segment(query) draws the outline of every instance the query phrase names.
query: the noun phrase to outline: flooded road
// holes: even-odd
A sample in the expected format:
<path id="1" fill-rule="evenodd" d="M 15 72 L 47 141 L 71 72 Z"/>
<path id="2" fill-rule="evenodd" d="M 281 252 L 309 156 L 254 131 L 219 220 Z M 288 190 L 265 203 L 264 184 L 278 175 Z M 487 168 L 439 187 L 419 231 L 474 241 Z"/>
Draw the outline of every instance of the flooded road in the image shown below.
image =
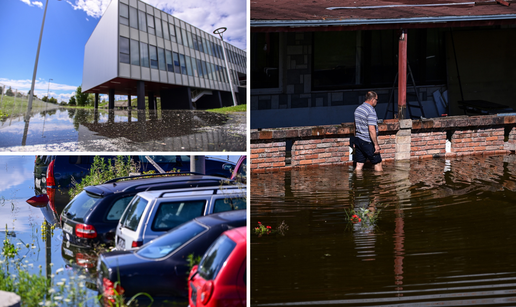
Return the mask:
<path id="1" fill-rule="evenodd" d="M 61 108 L 58 109 L 34 113 L 30 120 L 25 121 L 23 116 L 8 119 L 0 122 L 0 151 L 15 152 L 31 152 L 42 151 L 65 152 L 76 151 L 80 152 L 95 151 L 130 151 L 134 152 L 149 151 L 246 151 L 246 115 L 240 113 L 225 115 L 203 111 L 180 110 L 140 111 L 133 110 L 101 111 L 86 109 Z"/>
<path id="2" fill-rule="evenodd" d="M 516 157 L 511 156 L 475 156 L 446 160 L 442 159 L 391 163 L 385 165 L 383 174 L 377 175 L 368 169 L 361 175 L 354 174 L 349 166 L 323 167 L 265 174 L 253 174 L 251 180 L 251 226 L 256 227 L 258 222 L 276 228 L 283 220 L 289 227 L 284 236 L 277 234 L 251 237 L 251 306 L 477 306 L 516 306 Z M 379 212 L 379 218 L 375 225 L 352 224 L 344 210 L 366 208 L 373 204 Z"/>

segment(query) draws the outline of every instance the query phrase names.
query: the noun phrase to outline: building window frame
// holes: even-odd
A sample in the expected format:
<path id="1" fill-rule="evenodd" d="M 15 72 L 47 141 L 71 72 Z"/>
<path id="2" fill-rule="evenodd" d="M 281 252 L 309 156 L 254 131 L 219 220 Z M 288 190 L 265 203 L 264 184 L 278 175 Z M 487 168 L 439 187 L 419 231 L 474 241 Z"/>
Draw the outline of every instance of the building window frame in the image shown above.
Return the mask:
<path id="1" fill-rule="evenodd" d="M 129 43 L 130 39 L 122 36 L 120 36 L 119 39 L 119 62 L 121 63 L 130 64 L 130 48 Z"/>
<path id="2" fill-rule="evenodd" d="M 125 4 L 121 3 L 120 2 L 119 11 L 119 19 L 121 24 L 129 26 L 129 6 Z"/>
<path id="3" fill-rule="evenodd" d="M 272 94 L 279 94 L 283 93 L 284 82 L 283 81 L 283 72 L 285 65 L 285 38 L 284 33 L 278 33 L 278 54 L 277 52 L 278 60 L 278 87 L 260 88 L 253 88 L 251 84 L 251 95 Z M 252 37 L 255 33 L 251 33 L 251 40 L 254 38 Z M 263 48 L 260 46 L 255 46 L 255 48 Z M 251 65 L 253 61 L 253 58 L 251 58 Z M 251 52 L 252 57 L 254 52 Z M 251 72 L 252 75 L 252 69 Z"/>

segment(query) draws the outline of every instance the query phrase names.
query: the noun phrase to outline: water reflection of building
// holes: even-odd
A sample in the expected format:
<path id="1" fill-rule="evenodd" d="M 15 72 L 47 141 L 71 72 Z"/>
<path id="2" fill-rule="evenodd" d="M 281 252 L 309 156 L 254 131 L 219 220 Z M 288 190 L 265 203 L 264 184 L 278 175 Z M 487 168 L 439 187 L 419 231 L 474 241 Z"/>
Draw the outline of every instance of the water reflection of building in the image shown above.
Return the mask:
<path id="1" fill-rule="evenodd" d="M 98 94 L 109 94 L 109 109 L 114 109 L 114 95 L 137 96 L 138 109 L 144 110 L 147 103 L 145 97 L 148 97 L 149 109 L 155 109 L 155 97 L 161 97 L 161 109 L 192 109 L 195 101 L 197 108 L 202 109 L 233 105 L 228 71 L 241 104 L 245 102 L 245 87 L 237 85 L 245 84 L 246 72 L 246 52 L 227 43 L 221 43 L 220 39 L 158 9 L 138 0 L 112 0 L 85 46 L 83 81 L 83 92 L 96 93 L 96 107 L 98 103 Z M 226 53 L 229 67 L 225 65 L 223 47 Z"/>

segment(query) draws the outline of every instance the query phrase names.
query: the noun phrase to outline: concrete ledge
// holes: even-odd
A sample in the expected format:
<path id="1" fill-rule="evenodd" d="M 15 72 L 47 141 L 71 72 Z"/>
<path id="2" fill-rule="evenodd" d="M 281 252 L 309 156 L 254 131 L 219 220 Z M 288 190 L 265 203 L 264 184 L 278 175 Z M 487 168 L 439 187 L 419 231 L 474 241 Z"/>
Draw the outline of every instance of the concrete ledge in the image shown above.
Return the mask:
<path id="1" fill-rule="evenodd" d="M 396 119 L 384 120 L 378 127 L 379 133 L 378 140 L 380 144 L 383 161 L 397 160 L 424 159 L 470 155 L 482 155 L 507 154 L 516 150 L 516 116 L 512 115 L 503 116 L 491 115 L 484 116 L 455 116 L 416 120 L 400 120 Z M 354 123 L 343 123 L 339 125 L 310 126 L 251 130 L 251 171 L 258 172 L 295 167 L 305 167 L 332 164 L 352 164 L 351 157 L 351 146 L 350 142 L 354 134 Z"/>
<path id="2" fill-rule="evenodd" d="M 10 292 L 0 291 L 0 307 L 20 307 L 21 305 L 21 298 L 17 294 Z"/>

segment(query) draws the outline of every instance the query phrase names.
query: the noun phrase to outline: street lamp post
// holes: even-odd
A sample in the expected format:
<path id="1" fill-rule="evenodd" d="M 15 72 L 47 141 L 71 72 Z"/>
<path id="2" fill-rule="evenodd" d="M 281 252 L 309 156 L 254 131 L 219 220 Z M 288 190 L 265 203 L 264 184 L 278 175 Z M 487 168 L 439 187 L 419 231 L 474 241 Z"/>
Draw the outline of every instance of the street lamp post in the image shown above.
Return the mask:
<path id="1" fill-rule="evenodd" d="M 48 4 L 48 0 L 46 0 L 46 2 L 44 12 L 41 29 L 39 39 L 37 50 L 36 58 L 34 68 L 31 89 L 28 102 L 26 118 L 27 120 L 30 116 L 30 113 L 32 108 L 32 104 L 34 93 L 35 83 L 37 71 L 40 49 L 45 20 Z M 60 1 L 62 0 L 57 0 Z"/>
<path id="2" fill-rule="evenodd" d="M 49 79 L 47 91 L 47 103 L 49 99 L 49 91 L 50 81 L 53 81 L 53 79 Z"/>
<path id="3" fill-rule="evenodd" d="M 235 107 L 237 104 L 236 97 L 233 89 L 233 85 L 229 67 L 225 50 L 224 42 L 223 37 L 223 33 L 228 29 L 225 27 L 220 27 L 213 31 L 214 34 L 218 34 L 220 36 L 222 43 L 222 47 L 224 58 L 225 63 L 227 70 L 227 74 L 229 79 L 230 87 L 234 105 Z"/>

